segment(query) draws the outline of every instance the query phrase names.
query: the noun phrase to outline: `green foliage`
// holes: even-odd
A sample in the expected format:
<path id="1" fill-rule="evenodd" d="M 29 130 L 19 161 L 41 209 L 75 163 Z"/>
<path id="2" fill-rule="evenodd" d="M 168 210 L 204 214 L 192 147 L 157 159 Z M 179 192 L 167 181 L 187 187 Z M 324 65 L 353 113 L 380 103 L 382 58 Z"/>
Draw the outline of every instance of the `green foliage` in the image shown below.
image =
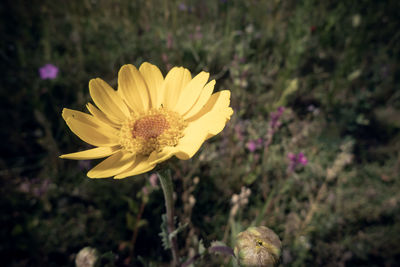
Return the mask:
<path id="1" fill-rule="evenodd" d="M 159 234 L 160 238 L 161 236 L 162 244 L 164 249 L 167 250 L 171 249 L 171 244 L 168 232 L 167 221 L 166 213 L 162 215 L 161 231 Z"/>
<path id="2" fill-rule="evenodd" d="M 168 224 L 167 223 L 167 219 L 166 214 L 163 214 L 162 217 L 161 230 L 162 230 L 159 234 L 160 238 L 161 236 L 163 246 L 165 250 L 167 250 L 171 248 L 171 239 L 178 235 L 181 232 L 188 226 L 188 223 L 183 224 L 179 223 L 175 230 L 170 233 L 168 233 L 168 227 L 167 229 Z M 175 216 L 175 222 L 177 218 Z"/>
<path id="3" fill-rule="evenodd" d="M 163 243 L 158 236 L 165 207 L 162 192 L 148 183 L 148 174 L 122 180 L 88 179 L 85 172 L 99 161 L 79 162 L 60 160 L 58 155 L 89 148 L 70 132 L 61 117 L 62 107 L 82 110 L 90 99 L 87 86 L 90 78 L 101 77 L 116 89 L 118 68 L 128 62 L 139 66 L 144 60 L 158 65 L 164 74 L 174 65 L 185 66 L 195 74 L 202 70 L 209 71 L 216 82 L 216 90 L 231 89 L 231 104 L 235 113 L 221 134 L 207 141 L 190 161 L 170 161 L 173 176 L 177 221 L 183 222 L 176 230 L 182 263 L 193 258 L 193 266 L 235 266 L 230 257 L 205 254 L 214 239 L 233 247 L 236 232 L 251 225 L 265 225 L 274 230 L 283 242 L 281 266 L 384 266 L 394 266 L 399 261 L 400 207 L 399 161 L 400 141 L 399 34 L 398 1 L 238 1 L 102 1 L 45 1 L 30 2 L 6 1 L 0 8 L 2 18 L 0 116 L 2 122 L 0 152 L 1 211 L 0 252 L 4 266 L 74 266 L 75 255 L 84 247 L 89 246 L 99 251 L 98 266 L 161 266 L 169 262 L 169 238 L 165 225 L 161 227 Z M 59 76 L 53 80 L 41 80 L 37 68 L 51 62 L 59 68 Z M 243 186 L 252 190 L 246 204 L 238 205 L 234 215 L 233 195 L 239 195 Z M 285 106 L 279 126 L 273 129 L 271 115 L 281 106 Z M 287 153 L 306 155 L 308 163 L 292 165 Z M 254 149 L 250 149 L 249 142 L 255 142 Z"/>

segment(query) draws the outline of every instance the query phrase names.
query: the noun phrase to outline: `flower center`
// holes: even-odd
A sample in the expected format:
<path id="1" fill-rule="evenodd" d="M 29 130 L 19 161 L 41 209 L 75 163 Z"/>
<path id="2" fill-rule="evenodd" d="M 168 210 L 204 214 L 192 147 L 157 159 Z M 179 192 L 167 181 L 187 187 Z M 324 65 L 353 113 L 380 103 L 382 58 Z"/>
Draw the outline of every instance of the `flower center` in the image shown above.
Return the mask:
<path id="1" fill-rule="evenodd" d="M 156 138 L 161 134 L 169 127 L 168 123 L 166 119 L 163 115 L 159 114 L 157 115 L 150 115 L 139 119 L 134 123 L 133 127 L 132 134 L 134 138 L 141 137 L 147 140 L 151 138 Z"/>
<path id="2" fill-rule="evenodd" d="M 166 146 L 176 146 L 179 140 L 183 135 L 183 130 L 186 128 L 187 124 L 179 114 L 162 107 L 158 109 L 153 109 L 141 114 L 131 114 L 131 118 L 124 122 L 120 130 L 120 145 L 129 152 L 146 156 L 155 151 L 161 151 Z"/>

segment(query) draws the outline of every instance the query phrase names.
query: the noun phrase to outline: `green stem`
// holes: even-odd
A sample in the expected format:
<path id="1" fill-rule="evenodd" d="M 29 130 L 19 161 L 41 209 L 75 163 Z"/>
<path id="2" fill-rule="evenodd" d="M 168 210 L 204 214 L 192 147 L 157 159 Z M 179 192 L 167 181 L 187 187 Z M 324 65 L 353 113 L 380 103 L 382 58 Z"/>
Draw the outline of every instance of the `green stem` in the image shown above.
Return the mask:
<path id="1" fill-rule="evenodd" d="M 257 216 L 255 220 L 253 220 L 252 224 L 251 222 L 251 226 L 259 226 L 260 223 L 262 219 L 263 219 L 267 209 L 269 206 L 272 199 L 275 194 L 276 190 L 273 189 L 269 194 L 267 200 L 265 202 L 263 207 L 261 211 Z"/>
<path id="2" fill-rule="evenodd" d="M 171 174 L 170 169 L 157 174 L 164 194 L 166 209 L 167 223 L 168 231 L 168 235 L 175 231 L 174 218 L 174 209 L 173 190 L 173 186 Z M 178 249 L 176 237 L 172 237 L 170 241 L 171 245 L 171 250 L 173 259 L 172 260 L 172 266 L 178 266 Z"/>
<path id="3" fill-rule="evenodd" d="M 266 212 L 270 205 L 273 198 L 278 190 L 275 187 L 269 194 L 267 199 L 263 207 L 261 212 L 257 215 L 256 219 L 251 223 L 251 226 L 259 226 L 259 225 L 264 217 Z M 284 183 L 282 187 L 279 191 L 278 196 L 281 195 L 292 185 L 291 180 L 287 178 Z"/>

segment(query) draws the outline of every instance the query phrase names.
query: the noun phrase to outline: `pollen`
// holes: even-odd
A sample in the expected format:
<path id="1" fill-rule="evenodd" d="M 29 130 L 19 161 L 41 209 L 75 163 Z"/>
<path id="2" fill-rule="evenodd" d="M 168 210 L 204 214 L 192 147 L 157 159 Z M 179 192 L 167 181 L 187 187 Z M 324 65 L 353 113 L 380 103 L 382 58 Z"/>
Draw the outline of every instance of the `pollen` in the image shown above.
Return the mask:
<path id="1" fill-rule="evenodd" d="M 164 115 L 159 114 L 157 115 L 149 115 L 139 119 L 134 123 L 132 132 L 133 138 L 141 137 L 147 140 L 151 139 L 152 138 L 156 138 L 164 132 L 164 130 L 168 129 L 169 125 Z"/>
<path id="2" fill-rule="evenodd" d="M 153 109 L 141 114 L 132 113 L 131 118 L 123 123 L 120 132 L 120 144 L 123 148 L 132 153 L 146 156 L 150 154 L 154 151 L 160 151 L 167 146 L 176 146 L 183 135 L 183 131 L 187 125 L 182 116 L 177 113 L 162 107 L 158 109 Z"/>

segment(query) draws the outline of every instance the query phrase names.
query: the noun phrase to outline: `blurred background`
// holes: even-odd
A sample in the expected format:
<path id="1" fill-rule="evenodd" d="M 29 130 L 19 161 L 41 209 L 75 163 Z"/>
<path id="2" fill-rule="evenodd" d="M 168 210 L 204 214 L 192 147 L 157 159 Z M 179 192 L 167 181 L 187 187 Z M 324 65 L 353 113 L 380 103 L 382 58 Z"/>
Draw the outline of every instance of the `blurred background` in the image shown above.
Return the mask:
<path id="1" fill-rule="evenodd" d="M 265 225 L 275 231 L 283 242 L 280 266 L 396 266 L 400 260 L 400 80 L 400 38 L 399 1 L 238 0 L 168 1 L 145 0 L 129 1 L 78 0 L 60 1 L 15 0 L 1 2 L 0 83 L 1 152 L 0 167 L 0 257 L 3 266 L 74 266 L 77 255 L 83 248 L 97 260 L 97 266 L 169 266 L 170 252 L 163 249 L 159 235 L 164 203 L 162 192 L 153 173 L 120 180 L 86 178 L 86 171 L 98 161 L 71 161 L 58 159 L 58 155 L 90 148 L 70 131 L 61 117 L 63 107 L 84 111 L 89 101 L 88 83 L 91 78 L 101 77 L 116 89 L 118 69 L 124 64 L 131 63 L 137 66 L 146 61 L 156 64 L 164 74 L 173 66 L 185 66 L 195 75 L 203 70 L 211 73 L 211 79 L 216 79 L 216 91 L 226 89 L 232 91 L 231 104 L 235 113 L 223 132 L 205 143 L 197 154 L 188 161 L 172 160 L 178 221 L 188 224 L 179 237 L 180 256 L 184 262 L 217 239 L 233 248 L 236 234 L 251 225 Z M 196 266 L 232 266 L 228 256 L 207 255 L 196 261 Z"/>

